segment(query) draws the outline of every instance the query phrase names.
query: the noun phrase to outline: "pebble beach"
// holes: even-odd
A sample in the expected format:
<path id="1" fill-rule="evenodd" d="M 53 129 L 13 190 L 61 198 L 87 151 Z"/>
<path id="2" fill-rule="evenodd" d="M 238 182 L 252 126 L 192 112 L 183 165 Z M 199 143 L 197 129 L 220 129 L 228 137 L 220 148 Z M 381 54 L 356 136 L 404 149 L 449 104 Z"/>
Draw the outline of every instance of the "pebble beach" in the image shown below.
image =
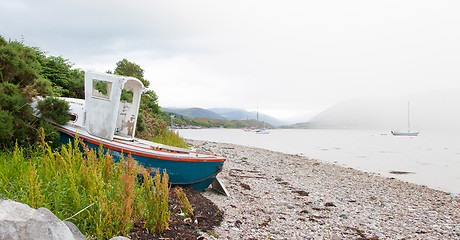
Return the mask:
<path id="1" fill-rule="evenodd" d="M 460 197 L 448 193 L 386 177 L 320 161 L 301 156 L 230 144 L 192 140 L 187 140 L 199 150 L 227 158 L 223 170 L 218 176 L 231 195 L 227 197 L 209 189 L 202 194 L 215 203 L 224 213 L 224 219 L 221 225 L 215 228 L 213 232 L 220 239 L 398 239 L 460 239 Z"/>

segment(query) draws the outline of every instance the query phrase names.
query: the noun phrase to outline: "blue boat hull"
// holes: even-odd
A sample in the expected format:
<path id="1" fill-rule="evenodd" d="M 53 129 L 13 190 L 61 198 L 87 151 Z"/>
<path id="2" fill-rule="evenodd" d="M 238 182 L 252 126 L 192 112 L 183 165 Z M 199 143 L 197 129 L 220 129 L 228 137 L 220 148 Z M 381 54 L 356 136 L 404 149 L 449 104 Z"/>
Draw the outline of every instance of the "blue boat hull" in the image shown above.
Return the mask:
<path id="1" fill-rule="evenodd" d="M 156 157 L 150 157 L 142 156 L 142 154 L 130 153 L 131 154 L 124 153 L 130 151 L 119 150 L 110 146 L 110 145 L 102 143 L 102 149 L 112 155 L 115 161 L 119 160 L 121 156 L 126 157 L 129 155 L 142 166 L 147 169 L 158 169 L 161 173 L 165 169 L 169 177 L 169 183 L 175 185 L 190 186 L 201 191 L 207 188 L 211 184 L 215 177 L 222 169 L 225 159 L 217 161 L 195 161 L 175 159 L 173 160 L 164 159 L 160 156 Z M 68 131 L 63 131 L 58 128 L 60 135 L 60 142 L 66 144 L 70 142 L 74 142 L 74 135 Z M 90 139 L 80 134 L 79 138 L 83 140 L 88 147 L 97 151 L 100 151 L 100 145 Z"/>

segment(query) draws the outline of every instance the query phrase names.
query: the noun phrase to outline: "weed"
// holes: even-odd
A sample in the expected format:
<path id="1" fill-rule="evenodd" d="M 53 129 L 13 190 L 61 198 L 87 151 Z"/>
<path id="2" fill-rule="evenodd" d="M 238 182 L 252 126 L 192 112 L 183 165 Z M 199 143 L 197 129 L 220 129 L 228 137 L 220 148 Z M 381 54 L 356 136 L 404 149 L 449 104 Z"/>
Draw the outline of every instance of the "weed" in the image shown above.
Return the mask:
<path id="1" fill-rule="evenodd" d="M 164 169 L 162 178 L 158 170 L 155 170 L 155 176 L 153 177 L 148 173 L 144 171 L 144 180 L 143 189 L 146 202 L 144 214 L 144 219 L 146 219 L 145 226 L 143 226 L 147 228 L 153 232 L 162 233 L 166 229 L 168 229 L 170 218 L 170 213 L 168 205 L 169 195 L 169 191 L 170 187 L 168 183 L 169 177 Z"/>
<path id="2" fill-rule="evenodd" d="M 182 212 L 186 217 L 191 217 L 194 215 L 193 212 L 193 208 L 190 204 L 188 199 L 186 195 L 183 191 L 181 187 L 176 187 L 174 190 L 174 192 L 179 199 Z"/>

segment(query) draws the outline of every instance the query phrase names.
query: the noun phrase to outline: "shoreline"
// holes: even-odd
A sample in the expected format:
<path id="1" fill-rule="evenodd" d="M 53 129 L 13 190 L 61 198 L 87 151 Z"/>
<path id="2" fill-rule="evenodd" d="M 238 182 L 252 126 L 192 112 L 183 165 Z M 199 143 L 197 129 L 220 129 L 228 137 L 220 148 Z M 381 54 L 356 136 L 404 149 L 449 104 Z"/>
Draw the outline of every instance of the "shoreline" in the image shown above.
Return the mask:
<path id="1" fill-rule="evenodd" d="M 401 239 L 405 238 L 422 239 L 460 239 L 460 198 L 441 191 L 395 179 L 372 174 L 330 163 L 310 159 L 304 156 L 288 154 L 262 149 L 230 144 L 187 139 L 188 142 L 196 146 L 199 151 L 207 152 L 227 158 L 223 170 L 218 176 L 230 193 L 229 197 L 217 194 L 212 190 L 206 190 L 203 194 L 225 212 L 222 224 L 213 231 L 222 239 L 246 239 L 250 238 L 263 239 L 336 239 L 362 238 L 367 239 Z"/>

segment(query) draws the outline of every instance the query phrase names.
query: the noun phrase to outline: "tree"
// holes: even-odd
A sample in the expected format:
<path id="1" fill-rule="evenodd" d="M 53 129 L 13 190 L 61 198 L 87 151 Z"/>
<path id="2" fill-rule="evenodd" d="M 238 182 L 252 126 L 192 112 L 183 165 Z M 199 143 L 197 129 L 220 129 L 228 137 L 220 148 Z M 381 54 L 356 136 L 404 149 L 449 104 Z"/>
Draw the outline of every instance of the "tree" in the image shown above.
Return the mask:
<path id="1" fill-rule="evenodd" d="M 151 135 L 155 135 L 166 129 L 166 125 L 161 117 L 160 118 L 161 112 L 160 107 L 158 104 L 158 97 L 153 90 L 145 90 L 141 97 L 140 106 L 140 111 L 137 122 L 136 126 L 136 135 L 139 137 L 149 138 Z M 138 79 L 143 83 L 146 88 L 149 86 L 149 82 L 143 78 L 144 70 L 140 66 L 135 63 L 131 62 L 126 59 L 124 59 L 116 63 L 117 66 L 113 73 L 115 74 L 134 77 Z M 106 71 L 109 73 L 111 71 Z"/>
<path id="2" fill-rule="evenodd" d="M 69 60 L 62 57 L 50 56 L 48 57 L 44 56 L 39 59 L 42 66 L 41 73 L 43 77 L 49 80 L 52 84 L 55 92 L 58 96 L 62 96 L 76 98 L 84 98 L 84 72 L 79 69 L 72 69 L 73 64 L 69 62 Z"/>
<path id="3" fill-rule="evenodd" d="M 117 66 L 114 72 L 114 74 L 125 76 L 129 76 L 134 77 L 140 80 L 144 85 L 147 89 L 149 86 L 149 81 L 144 79 L 144 70 L 138 65 L 125 59 L 122 60 L 116 63 Z"/>

